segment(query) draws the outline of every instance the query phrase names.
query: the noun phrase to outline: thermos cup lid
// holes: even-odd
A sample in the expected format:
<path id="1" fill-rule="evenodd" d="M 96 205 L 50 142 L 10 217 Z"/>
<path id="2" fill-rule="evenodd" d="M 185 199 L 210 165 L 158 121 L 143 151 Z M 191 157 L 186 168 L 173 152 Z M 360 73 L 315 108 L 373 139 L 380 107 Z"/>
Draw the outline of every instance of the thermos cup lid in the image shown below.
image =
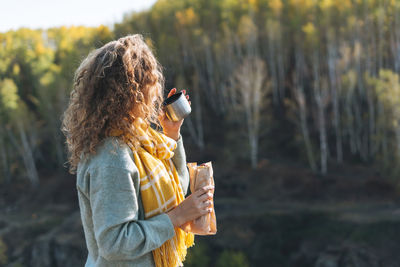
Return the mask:
<path id="1" fill-rule="evenodd" d="M 179 99 L 179 97 L 184 93 L 180 92 L 178 92 L 174 94 L 169 97 L 163 101 L 163 106 L 165 106 L 174 102 Z"/>

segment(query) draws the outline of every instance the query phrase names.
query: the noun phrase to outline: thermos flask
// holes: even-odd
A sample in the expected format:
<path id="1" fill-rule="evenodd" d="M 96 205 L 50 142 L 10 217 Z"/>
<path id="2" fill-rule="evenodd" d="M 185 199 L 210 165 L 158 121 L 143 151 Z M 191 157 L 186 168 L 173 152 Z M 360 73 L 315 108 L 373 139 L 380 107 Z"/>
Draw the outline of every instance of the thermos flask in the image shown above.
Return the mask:
<path id="1" fill-rule="evenodd" d="M 166 113 L 167 118 L 172 121 L 179 121 L 183 119 L 188 116 L 191 112 L 191 107 L 188 101 L 185 96 L 182 92 L 178 92 L 165 99 L 162 105 Z"/>

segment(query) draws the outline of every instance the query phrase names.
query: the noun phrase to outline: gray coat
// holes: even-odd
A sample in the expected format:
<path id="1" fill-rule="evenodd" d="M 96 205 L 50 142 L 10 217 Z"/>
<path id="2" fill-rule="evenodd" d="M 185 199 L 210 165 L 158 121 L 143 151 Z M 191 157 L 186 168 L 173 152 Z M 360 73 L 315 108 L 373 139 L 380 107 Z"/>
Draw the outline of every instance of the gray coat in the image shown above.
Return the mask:
<path id="1" fill-rule="evenodd" d="M 131 149 L 124 143 L 120 141 L 115 137 L 108 137 L 98 146 L 96 155 L 81 160 L 77 169 L 77 188 L 81 217 L 88 251 L 88 255 L 85 267 L 100 266 L 139 266 L 143 267 L 154 266 L 152 251 L 174 236 L 174 228 L 169 216 L 164 212 L 145 221 L 144 212 L 140 195 L 139 173 L 134 162 Z M 186 196 L 189 183 L 189 176 L 186 164 L 186 157 L 182 137 L 180 135 L 172 159 L 177 169 L 181 186 Z"/>

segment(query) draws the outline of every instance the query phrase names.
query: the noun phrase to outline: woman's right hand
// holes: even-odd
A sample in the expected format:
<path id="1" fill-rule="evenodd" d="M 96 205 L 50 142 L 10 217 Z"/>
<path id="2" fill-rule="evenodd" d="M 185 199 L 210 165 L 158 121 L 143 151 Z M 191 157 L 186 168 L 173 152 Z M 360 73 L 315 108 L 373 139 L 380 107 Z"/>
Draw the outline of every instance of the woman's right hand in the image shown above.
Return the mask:
<path id="1" fill-rule="evenodd" d="M 212 211 L 213 201 L 212 203 L 214 186 L 212 185 L 208 185 L 199 189 L 193 193 L 189 196 L 177 206 L 173 209 L 168 212 L 167 213 L 173 223 L 174 227 L 178 227 L 189 221 L 193 220 Z"/>

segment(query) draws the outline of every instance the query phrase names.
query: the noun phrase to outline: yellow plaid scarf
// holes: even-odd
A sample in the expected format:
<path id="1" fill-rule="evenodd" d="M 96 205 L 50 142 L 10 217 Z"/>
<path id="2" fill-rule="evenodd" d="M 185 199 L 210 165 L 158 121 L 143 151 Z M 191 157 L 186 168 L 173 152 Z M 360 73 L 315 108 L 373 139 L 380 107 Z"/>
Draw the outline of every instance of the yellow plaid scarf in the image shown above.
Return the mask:
<path id="1" fill-rule="evenodd" d="M 179 180 L 177 171 L 172 161 L 173 151 L 177 145 L 176 141 L 153 129 L 149 126 L 139 117 L 134 124 L 139 135 L 141 146 L 137 151 L 133 148 L 130 138 L 127 134 L 123 134 L 121 130 L 114 129 L 109 132 L 109 136 L 121 136 L 124 141 L 132 150 L 135 163 L 139 171 L 140 177 L 140 191 L 146 219 L 170 210 L 185 199 Z M 182 265 L 187 253 L 187 248 L 193 246 L 194 242 L 194 234 L 185 232 L 180 227 L 174 227 L 175 235 L 161 246 L 153 251 L 154 260 L 157 267 L 173 267 Z"/>

